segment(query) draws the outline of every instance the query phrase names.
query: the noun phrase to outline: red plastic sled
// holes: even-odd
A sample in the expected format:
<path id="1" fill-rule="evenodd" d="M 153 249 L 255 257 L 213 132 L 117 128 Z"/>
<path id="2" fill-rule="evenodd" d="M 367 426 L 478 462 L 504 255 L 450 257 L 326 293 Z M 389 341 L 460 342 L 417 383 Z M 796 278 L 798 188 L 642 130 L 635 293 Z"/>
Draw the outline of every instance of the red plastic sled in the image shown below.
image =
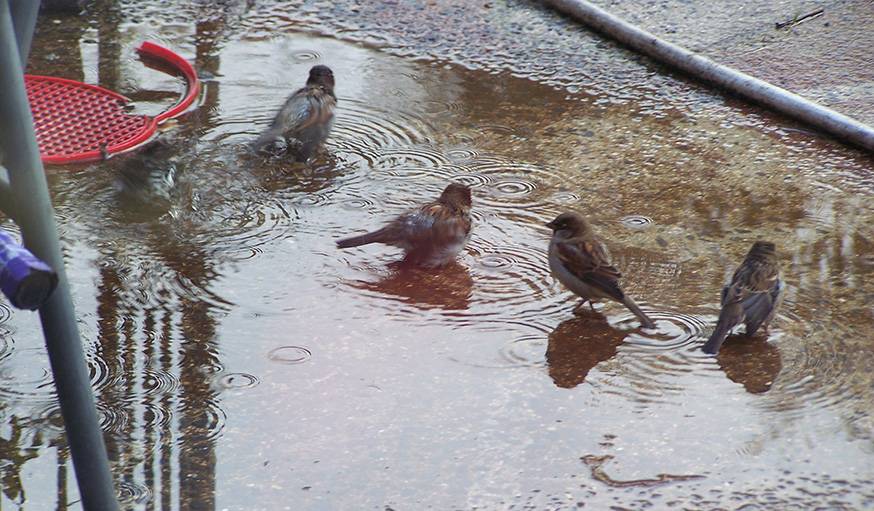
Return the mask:
<path id="1" fill-rule="evenodd" d="M 177 103 L 169 109 L 154 117 L 128 114 L 124 109 L 131 100 L 119 94 L 97 86 L 60 78 L 31 75 L 25 75 L 26 89 L 31 108 L 41 159 L 46 164 L 95 161 L 104 158 L 105 153 L 114 154 L 130 150 L 148 141 L 162 123 L 183 113 L 196 99 L 200 91 L 200 83 L 192 66 L 184 59 L 170 50 L 154 43 L 145 41 L 137 48 L 138 54 L 160 61 L 185 78 L 187 90 Z"/>

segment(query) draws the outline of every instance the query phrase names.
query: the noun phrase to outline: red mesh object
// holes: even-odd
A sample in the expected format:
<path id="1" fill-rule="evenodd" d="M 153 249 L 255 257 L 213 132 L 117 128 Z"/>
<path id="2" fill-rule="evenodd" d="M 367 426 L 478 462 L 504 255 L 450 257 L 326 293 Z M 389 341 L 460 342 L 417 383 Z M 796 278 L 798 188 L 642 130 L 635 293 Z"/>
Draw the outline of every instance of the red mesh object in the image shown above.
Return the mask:
<path id="1" fill-rule="evenodd" d="M 63 163 L 101 160 L 104 154 L 101 149 L 113 154 L 132 149 L 149 140 L 161 123 L 182 113 L 196 98 L 200 89 L 200 83 L 191 65 L 172 51 L 150 42 L 144 42 L 138 49 L 139 54 L 161 61 L 186 78 L 186 92 L 173 107 L 155 117 L 128 114 L 125 109 L 130 100 L 124 96 L 100 87 L 60 78 L 29 75 L 25 76 L 26 89 L 34 120 L 34 126 L 43 163 Z"/>

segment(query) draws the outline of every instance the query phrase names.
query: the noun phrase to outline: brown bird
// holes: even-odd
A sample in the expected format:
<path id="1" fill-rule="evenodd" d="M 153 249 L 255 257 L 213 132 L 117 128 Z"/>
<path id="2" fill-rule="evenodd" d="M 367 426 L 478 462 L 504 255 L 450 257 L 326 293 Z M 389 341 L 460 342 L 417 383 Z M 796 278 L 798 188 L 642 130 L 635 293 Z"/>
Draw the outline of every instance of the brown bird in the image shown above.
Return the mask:
<path id="1" fill-rule="evenodd" d="M 590 225 L 580 214 L 567 211 L 545 225 L 553 230 L 553 235 L 549 245 L 548 259 L 552 275 L 568 288 L 584 300 L 577 308 L 586 303 L 601 299 L 609 299 L 623 304 L 637 317 L 644 328 L 655 328 L 655 324 L 619 286 L 620 272 L 610 264 L 608 253 L 601 241 L 596 237 Z"/>
<path id="2" fill-rule="evenodd" d="M 401 248 L 405 251 L 404 262 L 427 267 L 441 266 L 453 260 L 468 240 L 471 229 L 471 189 L 465 185 L 453 183 L 447 186 L 437 200 L 426 204 L 415 210 L 402 214 L 379 230 L 366 234 L 337 241 L 338 248 L 348 248 L 373 243 L 381 243 Z"/>
<path id="3" fill-rule="evenodd" d="M 305 87 L 301 88 L 289 97 L 276 115 L 271 125 L 256 141 L 253 145 L 255 152 L 272 156 L 290 155 L 296 161 L 305 162 L 311 157 L 328 136 L 333 122 L 333 112 L 337 102 L 334 92 L 335 81 L 331 69 L 323 65 L 318 65 L 311 68 Z"/>
<path id="4" fill-rule="evenodd" d="M 718 353 L 721 346 L 728 335 L 735 326 L 744 323 L 747 335 L 752 335 L 762 326 L 767 329 L 782 302 L 785 288 L 777 261 L 774 244 L 766 241 L 758 241 L 753 244 L 744 260 L 734 273 L 731 279 L 723 288 L 721 298 L 721 309 L 715 330 L 707 342 L 702 348 L 704 352 L 712 354 Z"/>

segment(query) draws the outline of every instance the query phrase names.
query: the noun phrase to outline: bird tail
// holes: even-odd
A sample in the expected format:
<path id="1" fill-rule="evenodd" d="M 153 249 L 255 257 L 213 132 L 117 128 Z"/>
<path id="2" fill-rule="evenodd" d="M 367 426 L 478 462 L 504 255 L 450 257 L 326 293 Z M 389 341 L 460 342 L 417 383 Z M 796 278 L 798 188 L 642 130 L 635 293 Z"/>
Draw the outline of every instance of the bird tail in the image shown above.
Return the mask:
<path id="1" fill-rule="evenodd" d="M 656 327 L 655 322 L 644 313 L 634 301 L 632 298 L 626 295 L 624 298 L 622 303 L 638 318 L 644 328 L 647 328 L 651 329 Z"/>
<path id="2" fill-rule="evenodd" d="M 375 243 L 386 243 L 390 240 L 386 229 L 381 229 L 370 233 L 338 240 L 336 243 L 337 247 L 342 249 Z"/>
<path id="3" fill-rule="evenodd" d="M 721 346 L 731 331 L 739 322 L 739 320 L 742 316 L 742 310 L 740 302 L 732 304 L 726 304 L 721 311 L 716 327 L 708 340 L 702 348 L 705 353 L 712 354 L 717 354 Z"/>

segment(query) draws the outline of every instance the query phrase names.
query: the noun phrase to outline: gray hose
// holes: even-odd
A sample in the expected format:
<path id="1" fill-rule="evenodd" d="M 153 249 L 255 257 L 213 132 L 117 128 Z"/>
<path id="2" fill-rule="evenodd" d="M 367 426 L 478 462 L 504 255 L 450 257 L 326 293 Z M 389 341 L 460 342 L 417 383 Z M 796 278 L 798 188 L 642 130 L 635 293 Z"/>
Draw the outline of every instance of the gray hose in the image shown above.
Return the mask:
<path id="1" fill-rule="evenodd" d="M 710 82 L 831 134 L 840 140 L 848 142 L 874 152 L 874 129 L 858 121 L 776 86 L 715 62 L 657 37 L 583 0 L 542 0 L 548 5 L 567 14 L 594 29 L 660 62 L 676 68 L 702 80 Z"/>

